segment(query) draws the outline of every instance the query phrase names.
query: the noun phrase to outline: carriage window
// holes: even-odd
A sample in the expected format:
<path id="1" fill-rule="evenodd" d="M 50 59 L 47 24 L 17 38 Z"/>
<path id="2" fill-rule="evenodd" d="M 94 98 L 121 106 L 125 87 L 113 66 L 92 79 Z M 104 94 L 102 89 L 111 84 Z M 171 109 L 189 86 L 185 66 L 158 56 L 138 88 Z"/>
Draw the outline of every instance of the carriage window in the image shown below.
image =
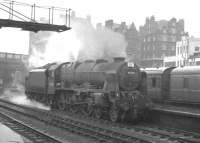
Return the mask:
<path id="1" fill-rule="evenodd" d="M 14 55 L 15 60 L 16 59 L 20 59 L 20 55 Z"/>
<path id="2" fill-rule="evenodd" d="M 5 56 L 5 54 L 4 53 L 0 53 L 0 58 L 4 58 Z"/>
<path id="3" fill-rule="evenodd" d="M 189 79 L 188 78 L 184 78 L 183 83 L 183 88 L 189 88 Z"/>
<path id="4" fill-rule="evenodd" d="M 13 54 L 7 54 L 7 58 L 12 59 L 13 58 Z"/>
<path id="5" fill-rule="evenodd" d="M 156 78 L 154 76 L 152 79 L 152 87 L 156 87 Z"/>

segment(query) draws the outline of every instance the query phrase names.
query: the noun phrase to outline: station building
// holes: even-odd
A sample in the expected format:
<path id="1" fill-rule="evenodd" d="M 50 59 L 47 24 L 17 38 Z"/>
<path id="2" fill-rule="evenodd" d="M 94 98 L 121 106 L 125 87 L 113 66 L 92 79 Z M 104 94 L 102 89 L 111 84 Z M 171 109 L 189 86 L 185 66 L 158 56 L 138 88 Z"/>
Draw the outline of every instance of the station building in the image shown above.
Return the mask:
<path id="1" fill-rule="evenodd" d="M 200 65 L 200 38 L 190 37 L 187 35 L 186 35 L 182 37 L 181 40 L 176 43 L 176 54 L 177 55 L 173 56 L 164 57 L 163 64 L 165 66 L 176 66 L 178 67 L 183 66 L 187 66 Z"/>

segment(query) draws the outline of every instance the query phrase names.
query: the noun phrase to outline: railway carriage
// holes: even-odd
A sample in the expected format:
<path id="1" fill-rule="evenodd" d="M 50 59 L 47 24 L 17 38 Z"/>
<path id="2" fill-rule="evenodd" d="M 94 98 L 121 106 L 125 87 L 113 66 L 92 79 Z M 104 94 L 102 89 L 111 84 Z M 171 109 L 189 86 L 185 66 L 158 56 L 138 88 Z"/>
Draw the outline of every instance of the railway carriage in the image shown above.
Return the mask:
<path id="1" fill-rule="evenodd" d="M 200 86 L 199 88 L 200 80 L 200 67 L 196 66 L 191 66 L 193 67 L 178 67 L 162 68 L 144 69 L 144 70 L 147 74 L 147 79 L 148 83 L 147 88 L 147 93 L 148 95 L 153 101 L 158 102 L 177 103 L 190 104 L 199 104 L 200 102 L 200 96 L 199 98 L 200 92 Z"/>
<path id="2" fill-rule="evenodd" d="M 147 74 L 147 92 L 149 97 L 154 101 L 160 101 L 162 99 L 161 92 L 162 91 L 161 88 L 162 77 L 163 71 L 167 68 L 147 68 L 149 69 L 145 69 L 145 70 Z"/>
<path id="3" fill-rule="evenodd" d="M 147 73 L 147 93 L 150 98 L 154 101 L 156 102 L 160 102 L 166 100 L 168 97 L 169 99 L 170 83 L 170 73 L 174 68 L 175 67 L 166 68 L 168 67 L 165 67 L 161 68 L 148 68 L 143 70 Z"/>
<path id="4" fill-rule="evenodd" d="M 187 103 L 200 103 L 200 67 L 196 66 L 192 67 L 182 67 L 176 68 L 171 72 L 170 91 L 170 100 L 173 101 Z"/>

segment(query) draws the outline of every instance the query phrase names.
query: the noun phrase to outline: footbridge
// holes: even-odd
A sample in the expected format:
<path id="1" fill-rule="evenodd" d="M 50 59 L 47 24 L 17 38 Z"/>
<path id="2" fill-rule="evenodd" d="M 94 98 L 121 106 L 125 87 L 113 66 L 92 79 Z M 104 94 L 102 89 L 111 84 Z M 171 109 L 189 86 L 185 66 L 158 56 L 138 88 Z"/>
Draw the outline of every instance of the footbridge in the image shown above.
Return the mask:
<path id="1" fill-rule="evenodd" d="M 31 31 L 35 32 L 42 31 L 49 31 L 62 32 L 71 29 L 70 24 L 70 15 L 71 9 L 64 8 L 51 6 L 41 6 L 34 4 L 30 4 L 13 1 L 4 0 L 0 0 L 0 28 L 5 27 L 9 27 L 20 28 L 23 30 Z M 66 19 L 62 20 L 61 21 L 61 16 L 63 17 L 64 14 Z"/>

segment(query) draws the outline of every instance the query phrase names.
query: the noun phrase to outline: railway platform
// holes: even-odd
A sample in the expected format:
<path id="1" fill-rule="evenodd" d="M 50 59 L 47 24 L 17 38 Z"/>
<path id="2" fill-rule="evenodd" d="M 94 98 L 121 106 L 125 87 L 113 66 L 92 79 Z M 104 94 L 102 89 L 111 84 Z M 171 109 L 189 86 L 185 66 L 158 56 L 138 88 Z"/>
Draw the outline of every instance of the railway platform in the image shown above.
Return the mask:
<path id="1" fill-rule="evenodd" d="M 156 104 L 152 110 L 151 114 L 152 120 L 155 124 L 160 124 L 164 126 L 167 126 L 180 129 L 186 130 L 194 132 L 200 133 L 200 126 L 198 126 L 200 121 L 200 108 L 179 106 L 171 105 L 160 104 Z"/>
<path id="2" fill-rule="evenodd" d="M 199 118 L 200 120 L 200 108 L 188 107 L 179 106 L 171 105 L 162 105 L 158 104 L 154 106 L 153 111 L 165 112 L 167 113 L 174 114 L 182 116 L 190 117 L 195 118 Z"/>
<path id="3" fill-rule="evenodd" d="M 13 142 L 17 142 L 15 143 L 19 142 L 22 143 L 20 142 L 24 143 L 22 142 L 30 143 L 34 143 L 30 141 L 30 140 L 23 136 L 19 134 L 5 125 L 0 122 L 0 132 L 1 136 L 0 141 L 2 143 Z"/>

